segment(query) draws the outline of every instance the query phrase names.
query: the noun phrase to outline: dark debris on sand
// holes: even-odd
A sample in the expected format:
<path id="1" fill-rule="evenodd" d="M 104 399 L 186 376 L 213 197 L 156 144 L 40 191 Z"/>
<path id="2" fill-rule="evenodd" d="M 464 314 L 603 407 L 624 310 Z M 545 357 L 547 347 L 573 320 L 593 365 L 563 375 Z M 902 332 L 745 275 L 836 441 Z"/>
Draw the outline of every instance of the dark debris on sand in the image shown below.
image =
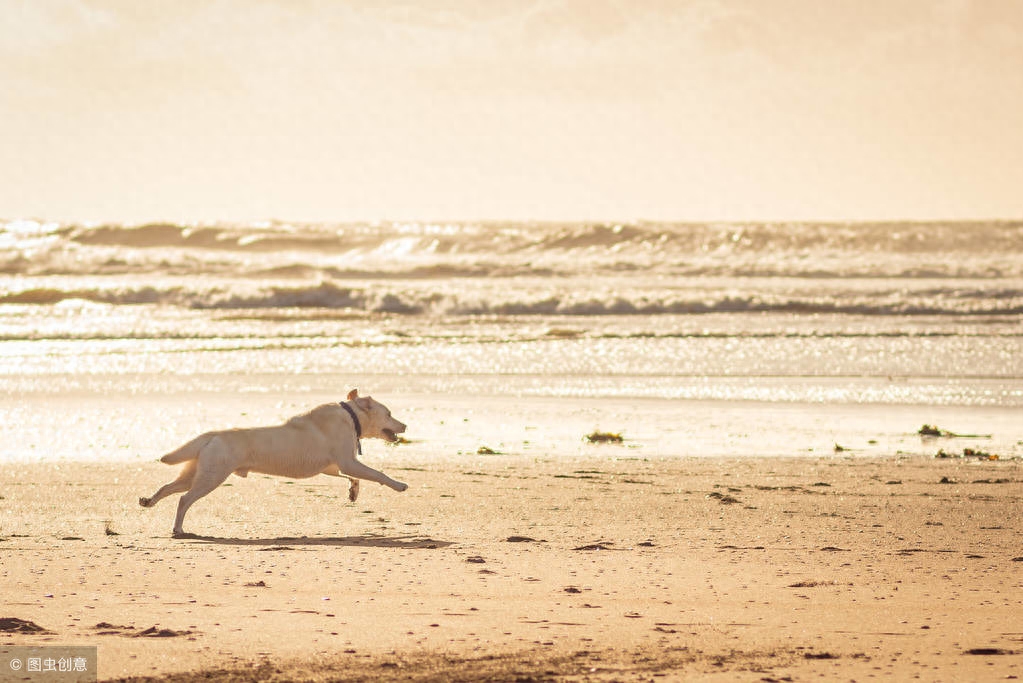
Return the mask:
<path id="1" fill-rule="evenodd" d="M 13 617 L 0 617 L 0 632 L 7 633 L 26 633 L 49 634 L 48 630 L 38 625 L 31 621 Z"/>
<path id="2" fill-rule="evenodd" d="M 530 651 L 469 658 L 442 654 L 392 654 L 360 661 L 354 651 L 330 661 L 311 664 L 296 670 L 265 661 L 250 668 L 200 670 L 155 676 L 143 676 L 112 679 L 107 683 L 189 683 L 193 681 L 216 681 L 220 683 L 255 683 L 303 680 L 330 682 L 363 683 L 383 681 L 415 681 L 421 683 L 466 683 L 478 681 L 511 681 L 527 683 L 544 683 L 568 679 L 583 680 L 610 676 L 610 680 L 646 680 L 653 676 L 682 673 L 713 665 L 716 671 L 756 671 L 768 675 L 774 666 L 789 666 L 808 655 L 789 651 L 770 651 L 707 653 L 683 647 L 662 648 L 656 652 L 640 651 L 587 650 L 559 653 L 550 652 L 541 647 Z M 809 654 L 808 658 L 839 658 L 831 653 Z"/>

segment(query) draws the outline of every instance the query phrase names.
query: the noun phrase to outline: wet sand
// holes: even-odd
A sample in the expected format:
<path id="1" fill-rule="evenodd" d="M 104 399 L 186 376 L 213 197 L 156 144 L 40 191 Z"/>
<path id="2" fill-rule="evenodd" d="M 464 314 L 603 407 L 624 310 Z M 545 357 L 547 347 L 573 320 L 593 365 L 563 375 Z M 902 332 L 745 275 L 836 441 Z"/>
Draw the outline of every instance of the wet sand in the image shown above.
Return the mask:
<path id="1" fill-rule="evenodd" d="M 465 455 L 423 463 L 413 443 L 365 460 L 411 485 L 404 494 L 366 483 L 356 504 L 348 503 L 343 482 L 328 476 L 294 482 L 256 475 L 233 479 L 191 508 L 185 526 L 197 537 L 170 538 L 176 496 L 145 510 L 136 501 L 172 478 L 177 469 L 159 464 L 0 464 L 0 570 L 2 597 L 0 644 L 99 645 L 99 680 L 481 680 L 978 680 L 1023 676 L 1023 462 L 918 457 L 642 458 L 617 445 L 604 445 L 585 458 Z M 46 630 L 27 634 L 9 626 L 25 621 Z"/>

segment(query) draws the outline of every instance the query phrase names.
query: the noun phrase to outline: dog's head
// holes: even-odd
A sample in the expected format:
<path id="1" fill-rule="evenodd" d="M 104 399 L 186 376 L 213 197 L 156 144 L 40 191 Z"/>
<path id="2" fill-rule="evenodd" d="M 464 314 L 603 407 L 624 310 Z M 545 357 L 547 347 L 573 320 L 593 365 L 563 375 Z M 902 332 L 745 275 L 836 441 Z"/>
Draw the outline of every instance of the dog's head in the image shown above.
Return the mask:
<path id="1" fill-rule="evenodd" d="M 390 410 L 382 404 L 376 401 L 371 397 L 359 397 L 357 389 L 353 389 L 348 395 L 348 400 L 353 402 L 363 414 L 361 421 L 362 436 L 367 438 L 372 437 L 384 439 L 392 443 L 398 441 L 397 435 L 406 431 L 406 425 L 392 417 Z"/>

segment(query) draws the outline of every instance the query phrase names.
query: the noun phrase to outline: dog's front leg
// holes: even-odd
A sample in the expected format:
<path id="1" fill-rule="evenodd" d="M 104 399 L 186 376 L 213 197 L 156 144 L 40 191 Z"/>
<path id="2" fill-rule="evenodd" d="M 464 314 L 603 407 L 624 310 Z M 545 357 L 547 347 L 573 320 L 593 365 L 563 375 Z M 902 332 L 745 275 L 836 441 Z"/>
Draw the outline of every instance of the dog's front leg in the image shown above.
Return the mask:
<path id="1" fill-rule="evenodd" d="M 383 473 L 367 466 L 354 459 L 352 459 L 346 462 L 342 462 L 339 466 L 340 471 L 345 475 L 351 478 L 363 479 L 373 481 L 388 486 L 396 491 L 401 492 L 405 491 L 409 487 L 405 483 L 394 480 Z M 350 499 L 354 500 L 351 496 L 350 490 Z"/>
<path id="2" fill-rule="evenodd" d="M 349 477 L 350 483 L 349 496 L 349 500 L 354 503 L 357 499 L 359 494 L 359 480 L 355 478 Z"/>

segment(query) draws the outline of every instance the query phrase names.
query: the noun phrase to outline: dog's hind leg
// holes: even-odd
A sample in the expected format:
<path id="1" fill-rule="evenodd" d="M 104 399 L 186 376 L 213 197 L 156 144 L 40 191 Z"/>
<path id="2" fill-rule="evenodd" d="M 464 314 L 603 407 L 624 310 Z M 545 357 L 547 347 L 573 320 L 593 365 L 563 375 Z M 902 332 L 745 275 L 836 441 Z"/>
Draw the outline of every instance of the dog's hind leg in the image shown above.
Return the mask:
<path id="1" fill-rule="evenodd" d="M 192 504 L 215 489 L 227 479 L 234 470 L 227 462 L 228 458 L 227 446 L 218 438 L 214 438 L 202 450 L 197 461 L 198 465 L 190 488 L 179 500 L 173 531 L 174 536 L 183 535 L 182 525 L 185 514 Z"/>
<path id="2" fill-rule="evenodd" d="M 187 491 L 191 487 L 197 467 L 197 460 L 191 460 L 186 462 L 177 479 L 172 482 L 165 485 L 150 497 L 139 497 L 139 504 L 147 508 L 152 507 L 166 496 Z"/>
<path id="3" fill-rule="evenodd" d="M 350 502 L 355 502 L 358 498 L 360 486 L 359 479 L 349 476 L 350 486 L 348 495 Z M 344 476 L 336 464 L 331 464 L 321 473 L 329 476 L 340 477 Z M 237 470 L 235 473 L 238 474 Z"/>

